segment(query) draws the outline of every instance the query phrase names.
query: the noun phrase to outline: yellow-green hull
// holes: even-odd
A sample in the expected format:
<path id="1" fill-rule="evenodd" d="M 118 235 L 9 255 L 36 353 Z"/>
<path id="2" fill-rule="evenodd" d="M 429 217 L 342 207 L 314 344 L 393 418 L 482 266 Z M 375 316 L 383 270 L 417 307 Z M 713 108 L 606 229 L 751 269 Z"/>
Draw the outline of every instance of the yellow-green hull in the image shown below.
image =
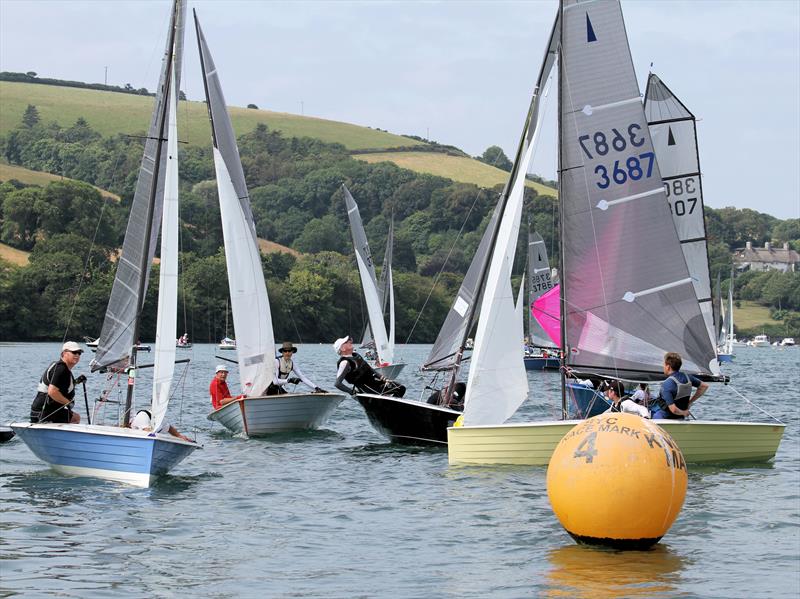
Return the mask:
<path id="1" fill-rule="evenodd" d="M 582 421 L 578 420 L 519 423 L 490 426 L 469 426 L 448 428 L 448 455 L 450 464 L 470 464 L 547 465 L 556 446 L 565 433 Z M 767 461 L 775 457 L 785 426 L 778 423 L 761 423 L 659 420 L 655 422 L 664 428 L 673 438 L 681 449 L 686 461 L 692 463 L 754 462 Z"/>

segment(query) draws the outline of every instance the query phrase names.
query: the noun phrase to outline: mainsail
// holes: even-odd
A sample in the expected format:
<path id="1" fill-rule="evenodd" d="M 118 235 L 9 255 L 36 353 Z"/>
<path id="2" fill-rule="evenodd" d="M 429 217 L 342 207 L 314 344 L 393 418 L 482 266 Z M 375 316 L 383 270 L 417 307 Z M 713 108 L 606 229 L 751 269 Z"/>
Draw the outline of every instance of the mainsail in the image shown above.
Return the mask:
<path id="1" fill-rule="evenodd" d="M 538 232 L 528 230 L 528 300 L 529 344 L 538 347 L 553 348 L 553 344 L 542 327 L 534 316 L 533 306 L 536 300 L 553 288 L 554 286 L 544 240 Z"/>
<path id="2" fill-rule="evenodd" d="M 343 183 L 342 188 L 345 198 L 351 233 L 368 314 L 370 326 L 375 343 L 378 358 L 380 362 L 389 363 L 393 362 L 393 346 L 389 342 L 383 317 L 383 311 L 382 300 L 379 294 L 378 286 L 371 254 L 358 207 L 347 187 Z"/>
<path id="3" fill-rule="evenodd" d="M 683 252 L 710 338 L 714 344 L 716 339 L 709 269 L 701 176 L 699 164 L 695 117 L 656 75 L 651 73 L 648 79 L 644 108 L 652 140 L 674 224 L 678 234 Z"/>
<path id="4" fill-rule="evenodd" d="M 718 374 L 715 351 L 699 305 L 675 227 L 663 225 L 671 221 L 670 210 L 641 101 L 619 2 L 586 2 L 563 0 L 559 87 L 560 119 L 559 180 L 560 184 L 562 305 L 566 306 L 564 337 L 567 363 L 578 370 L 631 378 L 661 378 L 664 348 L 681 353 L 686 371 L 705 375 Z"/>
<path id="5" fill-rule="evenodd" d="M 216 172 L 230 294 L 240 379 L 245 395 L 261 395 L 273 379 L 275 364 L 275 348 L 270 306 L 263 274 L 254 221 L 233 128 L 228 114 L 217 71 L 195 13 L 195 21 L 207 101 L 212 131 L 214 161 Z"/>
<path id="6" fill-rule="evenodd" d="M 100 335 L 96 354 L 91 366 L 93 372 L 105 367 L 123 368 L 128 364 L 132 347 L 140 340 L 134 339 L 137 319 L 146 293 L 152 261 L 155 253 L 163 206 L 167 156 L 166 139 L 162 138 L 163 124 L 163 107 L 169 96 L 167 74 L 174 62 L 175 89 L 179 91 L 181 70 L 186 7 L 186 0 L 176 0 L 170 24 L 170 31 L 174 30 L 174 43 L 172 34 L 168 37 L 156 94 L 155 105 L 148 132 L 122 249 L 117 265 L 117 270 Z M 156 156 L 159 152 L 161 146 L 157 181 L 153 181 Z M 150 206 L 150 198 L 155 185 L 155 202 Z M 148 217 L 152 219 L 149 233 L 147 229 Z M 174 49 L 174 61 L 170 59 Z M 145 241 L 149 234 L 149 245 Z"/>

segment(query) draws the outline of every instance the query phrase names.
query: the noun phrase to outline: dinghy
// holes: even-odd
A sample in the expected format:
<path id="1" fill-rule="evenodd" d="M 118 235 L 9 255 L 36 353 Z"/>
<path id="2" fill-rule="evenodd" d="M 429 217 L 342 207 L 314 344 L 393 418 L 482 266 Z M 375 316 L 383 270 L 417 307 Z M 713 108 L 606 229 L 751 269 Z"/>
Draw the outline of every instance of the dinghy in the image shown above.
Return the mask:
<path id="1" fill-rule="evenodd" d="M 528 230 L 528 239 L 527 271 L 528 295 L 528 342 L 523 360 L 526 370 L 558 370 L 560 366 L 560 359 L 558 355 L 558 349 L 545 334 L 541 326 L 534 316 L 533 307 L 536 300 L 553 288 L 554 284 L 544 240 L 538 232 Z"/>
<path id="2" fill-rule="evenodd" d="M 344 398 L 342 394 L 322 393 L 263 395 L 274 376 L 276 355 L 270 305 L 263 273 L 252 211 L 234 133 L 223 95 L 219 77 L 195 12 L 195 22 L 212 136 L 213 148 L 229 284 L 230 302 L 236 339 L 237 365 L 244 396 L 209 414 L 207 419 L 218 422 L 233 432 L 253 436 L 283 431 L 314 429 L 321 426 Z"/>
<path id="3" fill-rule="evenodd" d="M 662 363 L 665 351 L 676 351 L 684 357 L 684 370 L 706 380 L 722 380 L 707 315 L 700 302 L 676 226 L 666 226 L 678 209 L 669 203 L 654 147 L 639 94 L 619 1 L 588 2 L 562 0 L 556 21 L 559 40 L 559 146 L 560 270 L 561 340 L 566 368 L 585 373 L 635 381 L 663 380 Z M 495 406 L 502 393 L 470 396 L 468 387 L 463 426 L 448 428 L 448 455 L 451 464 L 547 464 L 558 441 L 580 420 L 568 420 L 503 424 L 513 413 Z M 704 462 L 768 460 L 775 456 L 785 425 L 780 422 L 734 422 L 658 420 L 680 445 L 687 462 Z M 562 419 L 567 417 L 566 383 L 562 375 Z M 669 135 L 660 137 L 658 149 L 669 151 Z M 585 277 L 586 264 L 594 265 L 594 277 Z"/>
<path id="4" fill-rule="evenodd" d="M 177 325 L 178 215 L 177 91 L 179 87 L 186 0 L 176 0 L 172 11 L 167 45 L 152 118 L 122 251 L 92 369 L 125 371 L 128 381 L 125 407 L 117 425 L 46 423 L 15 423 L 10 426 L 38 457 L 61 474 L 97 477 L 147 488 L 157 477 L 165 474 L 200 446 L 167 433 L 129 429 L 137 370 L 137 340 L 140 329 L 140 318 L 159 229 L 161 233 L 161 258 L 151 414 L 152 431 L 160 431 L 164 427 L 175 363 L 175 337 Z"/>

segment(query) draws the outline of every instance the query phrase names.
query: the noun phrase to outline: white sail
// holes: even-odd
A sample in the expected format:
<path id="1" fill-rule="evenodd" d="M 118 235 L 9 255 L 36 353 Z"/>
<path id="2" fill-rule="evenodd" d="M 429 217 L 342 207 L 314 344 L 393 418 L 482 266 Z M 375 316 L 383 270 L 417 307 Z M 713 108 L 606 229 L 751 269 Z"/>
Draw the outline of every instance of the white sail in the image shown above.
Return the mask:
<path id="1" fill-rule="evenodd" d="M 174 72 L 173 68 L 169 89 L 169 100 L 167 146 L 167 156 L 165 164 L 165 182 L 161 230 L 161 254 L 154 363 L 153 388 L 151 415 L 154 430 L 158 430 L 162 423 L 167 410 L 172 379 L 174 374 L 176 350 L 175 338 L 177 329 L 178 297 L 178 238 L 179 216 L 177 120 L 177 99 Z"/>
<path id="2" fill-rule="evenodd" d="M 270 308 L 248 193 L 233 129 L 227 110 L 218 74 L 196 15 L 195 20 L 212 131 L 213 149 L 222 225 L 240 380 L 245 396 L 261 395 L 272 381 L 275 367 L 275 345 Z"/>
<path id="3" fill-rule="evenodd" d="M 469 425 L 498 424 L 508 419 L 527 397 L 528 387 L 524 364 L 520 357 L 520 344 L 513 341 L 519 338 L 522 330 L 521 318 L 517 319 L 510 279 L 520 226 L 526 173 L 536 142 L 536 132 L 520 164 L 501 220 L 497 238 L 492 255 L 480 310 L 465 399 L 464 423 Z"/>
<path id="4" fill-rule="evenodd" d="M 378 288 L 371 254 L 357 204 L 347 188 L 343 184 L 342 189 L 344 193 L 355 253 L 369 320 L 370 327 L 380 363 L 393 363 L 393 342 L 390 346 L 383 317 L 383 306 Z M 385 263 L 384 268 L 390 266 Z"/>
<path id="5" fill-rule="evenodd" d="M 734 276 L 734 272 L 732 269 L 729 283 L 727 309 L 726 315 L 727 333 L 726 341 L 724 349 L 724 354 L 732 355 L 735 335 L 734 330 L 734 313 L 733 296 Z"/>
<path id="6" fill-rule="evenodd" d="M 517 296 L 515 307 L 515 317 L 523 338 L 524 336 L 524 316 L 523 318 L 524 311 L 523 307 L 524 301 L 524 292 L 526 275 L 523 271 L 523 274 Z"/>
<path id="7" fill-rule="evenodd" d="M 389 326 L 390 326 L 388 339 L 389 347 L 389 355 L 393 357 L 395 342 L 395 307 L 393 287 L 393 280 L 391 264 L 385 264 L 383 268 L 387 269 L 387 284 L 388 286 L 387 291 L 389 295 Z"/>

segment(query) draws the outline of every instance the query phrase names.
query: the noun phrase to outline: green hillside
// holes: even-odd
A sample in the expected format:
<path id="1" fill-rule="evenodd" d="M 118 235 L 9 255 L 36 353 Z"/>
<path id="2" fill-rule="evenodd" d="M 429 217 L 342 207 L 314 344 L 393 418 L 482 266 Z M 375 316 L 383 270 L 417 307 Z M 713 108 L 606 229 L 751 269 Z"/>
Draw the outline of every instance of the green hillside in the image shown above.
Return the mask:
<path id="1" fill-rule="evenodd" d="M 54 181 L 69 180 L 68 178 L 48 173 L 32 170 L 19 166 L 7 164 L 0 162 L 0 182 L 15 180 L 25 184 L 43 186 Z M 119 196 L 104 189 L 94 186 L 102 195 L 111 199 L 118 201 L 120 200 Z"/>
<path id="2" fill-rule="evenodd" d="M 147 129 L 153 107 L 152 97 L 84 89 L 2 81 L 0 85 L 0 134 L 6 134 L 20 124 L 25 109 L 29 103 L 36 106 L 43 122 L 55 121 L 66 127 L 74 123 L 77 118 L 83 117 L 93 129 L 105 136 L 121 132 L 129 134 L 141 133 Z M 258 123 L 265 123 L 271 130 L 280 130 L 288 137 L 313 137 L 329 143 L 337 142 L 352 150 L 360 149 L 405 147 L 425 144 L 405 137 L 354 125 L 310 117 L 260 110 L 232 107 L 229 112 L 237 135 L 252 131 Z M 180 102 L 179 111 L 181 138 L 191 144 L 210 144 L 210 132 L 205 104 L 201 102 Z"/>
<path id="3" fill-rule="evenodd" d="M 350 150 L 375 150 L 375 154 L 359 154 L 354 157 L 371 163 L 387 161 L 416 172 L 433 174 L 461 182 L 487 187 L 505 183 L 508 176 L 506 172 L 470 158 L 425 151 L 429 146 L 423 142 L 406 137 L 346 123 L 270 111 L 230 107 L 231 117 L 237 136 L 251 131 L 260 123 L 264 123 L 272 130 L 281 130 L 286 137 L 311 137 L 330 143 L 340 143 Z M 153 104 L 152 97 L 68 87 L 0 81 L 0 135 L 5 135 L 20 124 L 24 111 L 29 104 L 36 106 L 43 123 L 54 121 L 65 127 L 72 125 L 79 117 L 83 117 L 93 129 L 106 136 L 118 133 L 141 134 L 148 126 Z M 179 103 L 180 138 L 190 144 L 205 145 L 210 144 L 210 133 L 205 103 L 190 101 Z M 537 183 L 528 182 L 541 194 L 555 196 L 555 190 Z M 386 149 L 419 147 L 422 152 L 380 152 Z"/>

